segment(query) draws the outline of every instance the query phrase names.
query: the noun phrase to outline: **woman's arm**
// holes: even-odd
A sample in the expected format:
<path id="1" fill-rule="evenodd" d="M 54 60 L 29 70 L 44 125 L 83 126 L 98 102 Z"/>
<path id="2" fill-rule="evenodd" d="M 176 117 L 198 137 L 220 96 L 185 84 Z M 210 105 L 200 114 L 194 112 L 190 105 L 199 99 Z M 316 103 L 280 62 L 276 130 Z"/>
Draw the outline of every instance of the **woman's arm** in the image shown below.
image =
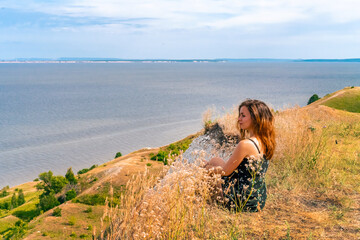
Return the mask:
<path id="1" fill-rule="evenodd" d="M 233 153 L 227 162 L 220 158 L 212 158 L 205 166 L 206 169 L 210 169 L 214 168 L 213 171 L 218 174 L 220 174 L 223 176 L 227 176 L 231 174 L 239 165 L 245 157 L 252 155 L 256 155 L 258 154 L 253 145 L 249 140 L 241 140 L 235 149 Z"/>
<path id="2" fill-rule="evenodd" d="M 220 172 L 220 175 L 223 170 L 223 168 L 225 165 L 226 164 L 224 160 L 218 157 L 215 157 L 210 160 L 210 161 L 206 163 L 204 167 L 208 170 L 213 169 L 214 172 L 219 174 Z"/>

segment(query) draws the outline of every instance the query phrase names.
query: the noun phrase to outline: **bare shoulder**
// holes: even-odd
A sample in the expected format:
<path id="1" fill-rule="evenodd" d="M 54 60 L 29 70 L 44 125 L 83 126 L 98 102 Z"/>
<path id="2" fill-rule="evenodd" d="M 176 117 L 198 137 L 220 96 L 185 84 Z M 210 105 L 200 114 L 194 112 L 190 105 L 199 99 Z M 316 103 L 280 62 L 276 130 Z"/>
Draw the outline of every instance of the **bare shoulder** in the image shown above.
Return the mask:
<path id="1" fill-rule="evenodd" d="M 238 147 L 245 148 L 252 148 L 253 146 L 253 142 L 252 142 L 248 139 L 244 139 L 242 140 L 238 143 Z"/>
<path id="2" fill-rule="evenodd" d="M 256 151 L 252 145 L 253 145 L 250 140 L 245 139 L 239 142 L 233 153 L 229 159 L 224 166 L 223 170 L 224 174 L 223 175 L 227 176 L 233 172 L 236 168 L 243 160 L 245 158 L 248 156 L 257 154 L 256 153 Z"/>
<path id="3" fill-rule="evenodd" d="M 240 141 L 237 146 L 237 149 L 243 152 L 245 152 L 246 155 L 253 155 L 258 154 L 257 149 L 256 151 L 255 146 L 253 142 L 248 139 L 244 139 Z"/>

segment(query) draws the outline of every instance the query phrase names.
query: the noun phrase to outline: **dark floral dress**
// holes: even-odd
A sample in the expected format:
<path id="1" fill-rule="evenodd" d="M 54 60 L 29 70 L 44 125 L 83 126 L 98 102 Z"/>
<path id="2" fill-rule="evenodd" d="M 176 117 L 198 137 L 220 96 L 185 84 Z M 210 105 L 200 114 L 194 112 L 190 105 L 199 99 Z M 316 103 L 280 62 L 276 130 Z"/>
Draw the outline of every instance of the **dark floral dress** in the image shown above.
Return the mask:
<path id="1" fill-rule="evenodd" d="M 267 197 L 266 193 L 265 174 L 268 168 L 269 160 L 266 160 L 264 156 L 254 157 L 253 156 L 244 159 L 234 171 L 233 173 L 228 176 L 223 176 L 222 178 L 224 181 L 222 185 L 224 199 L 224 203 L 225 207 L 231 210 L 238 211 L 242 211 L 257 212 L 265 206 L 265 202 Z M 253 142 L 260 153 L 259 148 L 253 140 L 249 139 Z"/>

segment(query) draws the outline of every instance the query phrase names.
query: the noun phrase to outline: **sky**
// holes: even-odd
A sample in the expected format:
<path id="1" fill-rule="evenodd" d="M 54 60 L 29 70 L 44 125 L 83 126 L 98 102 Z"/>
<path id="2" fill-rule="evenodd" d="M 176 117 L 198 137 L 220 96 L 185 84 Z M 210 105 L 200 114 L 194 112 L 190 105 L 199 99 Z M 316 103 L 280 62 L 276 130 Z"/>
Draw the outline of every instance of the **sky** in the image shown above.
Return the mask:
<path id="1" fill-rule="evenodd" d="M 0 0 L 0 59 L 5 60 L 21 58 L 49 58 L 54 59 L 64 57 L 140 59 L 169 59 L 262 58 L 285 58 L 296 59 L 319 58 L 360 58 L 360 0 L 182 0 L 29 0 Z"/>

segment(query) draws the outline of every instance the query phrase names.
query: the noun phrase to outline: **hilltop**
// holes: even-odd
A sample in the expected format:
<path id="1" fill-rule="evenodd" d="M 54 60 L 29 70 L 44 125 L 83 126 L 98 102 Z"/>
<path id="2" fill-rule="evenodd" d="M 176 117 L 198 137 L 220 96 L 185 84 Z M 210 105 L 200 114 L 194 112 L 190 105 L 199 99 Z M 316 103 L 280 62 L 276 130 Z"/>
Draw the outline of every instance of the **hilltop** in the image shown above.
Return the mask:
<path id="1" fill-rule="evenodd" d="M 232 214 L 214 205 L 189 205 L 183 208 L 180 202 L 173 202 L 183 217 L 181 224 L 174 224 L 177 215 L 157 216 L 169 219 L 164 223 L 164 228 L 161 236 L 177 236 L 181 239 L 186 238 L 240 239 L 355 239 L 360 237 L 360 148 L 359 144 L 360 134 L 360 108 L 359 103 L 360 87 L 343 89 L 328 95 L 305 107 L 297 107 L 276 112 L 277 149 L 266 176 L 268 191 L 268 199 L 264 210 L 259 213 L 250 213 Z M 28 223 L 27 239 L 91 239 L 93 233 L 97 236 L 111 223 L 117 226 L 112 215 L 106 213 L 109 209 L 104 206 L 106 196 L 112 197 L 112 201 L 122 209 L 123 216 L 129 216 L 131 209 L 121 204 L 132 202 L 128 198 L 145 199 L 144 195 L 139 195 L 141 191 L 129 193 L 132 188 L 146 186 L 146 181 L 136 177 L 140 172 L 143 176 L 163 178 L 166 169 L 164 157 L 171 149 L 172 153 L 188 147 L 191 141 L 205 132 L 201 132 L 170 145 L 153 149 L 144 149 L 122 156 L 77 176 L 78 180 L 79 193 L 77 197 L 60 205 L 61 216 L 53 216 L 54 208 L 37 216 L 35 205 L 39 202 L 38 198 L 41 192 L 36 190 L 35 186 L 38 182 L 26 183 L 7 190 L 10 195 L 0 198 L 0 204 L 10 200 L 16 189 L 23 189 L 26 203 L 9 211 L 0 209 L 0 234 L 20 219 Z M 209 124 L 219 123 L 225 135 L 237 135 L 233 124 L 236 113 L 231 111 L 220 119 L 210 119 Z M 194 222 L 186 217 L 190 211 L 195 215 L 202 209 L 202 218 Z M 129 218 L 126 223 L 129 229 L 137 223 Z M 115 229 L 120 235 L 122 230 L 119 226 Z"/>
<path id="2" fill-rule="evenodd" d="M 316 105 L 322 105 L 330 107 L 335 109 L 342 110 L 350 112 L 360 113 L 360 87 L 347 87 L 347 88 L 337 91 L 331 94 L 328 94 L 322 98 L 312 104 Z"/>

